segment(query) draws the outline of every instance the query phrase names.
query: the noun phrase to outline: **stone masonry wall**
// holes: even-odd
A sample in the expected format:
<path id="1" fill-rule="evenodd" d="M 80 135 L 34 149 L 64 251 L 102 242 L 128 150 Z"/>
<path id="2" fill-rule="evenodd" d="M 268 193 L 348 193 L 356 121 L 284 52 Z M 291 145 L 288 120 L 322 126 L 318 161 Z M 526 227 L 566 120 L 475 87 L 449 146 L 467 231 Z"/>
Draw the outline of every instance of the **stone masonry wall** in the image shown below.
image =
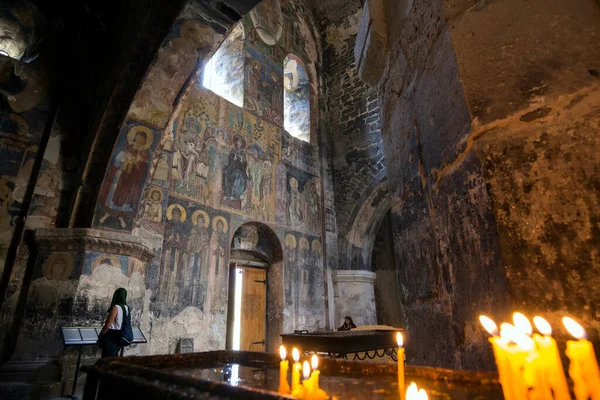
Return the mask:
<path id="1" fill-rule="evenodd" d="M 356 69 L 354 58 L 354 47 L 358 26 L 360 11 L 347 17 L 337 25 L 328 25 L 325 34 L 324 59 L 329 117 L 330 134 L 330 144 L 332 151 L 334 190 L 341 269 L 369 269 L 372 241 L 364 238 L 354 244 L 350 238 L 357 219 L 378 223 L 387 209 L 379 210 L 378 206 L 385 199 L 386 190 L 381 189 L 386 177 L 379 119 L 379 105 L 376 89 L 368 86 L 359 79 Z M 374 237 L 376 231 L 368 233 Z"/>

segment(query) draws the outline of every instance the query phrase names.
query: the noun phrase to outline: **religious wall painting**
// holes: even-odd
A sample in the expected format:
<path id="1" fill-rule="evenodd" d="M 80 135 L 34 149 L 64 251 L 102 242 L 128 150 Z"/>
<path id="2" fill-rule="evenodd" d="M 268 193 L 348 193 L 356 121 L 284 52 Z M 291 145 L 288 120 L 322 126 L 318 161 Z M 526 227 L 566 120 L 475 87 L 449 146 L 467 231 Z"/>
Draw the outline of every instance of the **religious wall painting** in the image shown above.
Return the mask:
<path id="1" fill-rule="evenodd" d="M 286 305 L 294 315 L 296 325 L 297 329 L 306 327 L 311 316 L 308 312 L 310 305 L 318 296 L 322 295 L 323 285 L 322 272 L 323 274 L 322 249 L 321 240 L 319 236 L 308 235 L 297 232 L 287 231 L 285 237 L 285 246 L 284 253 L 285 273 L 284 277 L 286 290 Z"/>
<path id="2" fill-rule="evenodd" d="M 43 259 L 41 266 L 41 276 L 49 280 L 58 280 L 77 279 L 80 271 L 80 257 L 78 254 L 67 252 L 53 252 L 51 253 L 46 253 L 47 256 L 42 255 L 41 259 Z"/>
<path id="3" fill-rule="evenodd" d="M 161 128 L 165 126 L 171 115 L 173 106 L 184 84 L 196 69 L 199 60 L 211 51 L 219 35 L 215 35 L 214 30 L 199 19 L 179 20 L 163 43 L 143 83 L 132 104 L 129 115 L 133 118 Z"/>
<path id="4" fill-rule="evenodd" d="M 167 188 L 169 187 L 169 182 L 173 155 L 171 151 L 164 150 L 159 153 L 158 158 L 152 179 L 152 182 L 156 185 Z"/>
<path id="5" fill-rule="evenodd" d="M 162 237 L 164 235 L 165 221 L 165 217 L 167 205 L 168 192 L 164 189 L 156 186 L 151 186 L 145 193 L 146 198 L 143 204 L 143 213 L 141 222 L 139 224 L 147 231 L 151 234 Z"/>
<path id="6" fill-rule="evenodd" d="M 0 156 L 3 161 L 0 167 L 0 264 L 4 264 L 5 255 L 11 239 L 15 218 L 19 214 L 37 154 L 39 143 L 49 115 L 49 102 L 47 97 L 48 83 L 47 73 L 37 61 L 27 64 L 5 57 L 0 62 Z"/>
<path id="7" fill-rule="evenodd" d="M 220 98 L 205 90 L 200 90 L 195 88 L 192 92 L 175 123 L 175 139 L 173 145 L 173 161 L 171 169 L 171 190 L 181 195 L 195 200 L 203 204 L 216 205 L 215 189 L 212 183 L 222 167 L 222 160 L 228 149 L 227 139 L 228 135 L 224 130 L 218 128 L 218 115 L 220 107 Z"/>
<path id="8" fill-rule="evenodd" d="M 288 55 L 284 61 L 284 129 L 293 136 L 307 142 L 310 142 L 310 81 L 304 63 L 296 56 L 292 55 Z"/>
<path id="9" fill-rule="evenodd" d="M 118 269 L 123 275 L 130 276 L 129 271 L 130 271 L 129 260 L 128 256 L 109 254 L 91 251 L 93 252 L 86 252 L 83 268 L 83 274 L 90 276 L 96 273 L 105 273 L 111 269 Z"/>
<path id="10" fill-rule="evenodd" d="M 255 7 L 250 12 L 250 18 L 253 24 L 253 31 L 267 46 L 272 46 L 278 43 L 282 36 L 283 32 L 283 16 L 279 0 L 263 0 Z"/>
<path id="11" fill-rule="evenodd" d="M 320 192 L 320 178 L 299 169 L 282 163 L 277 172 L 277 181 L 283 185 L 277 187 L 277 200 L 278 208 L 277 221 L 291 227 L 312 232 L 320 232 L 321 228 L 320 207 L 321 203 Z"/>
<path id="12" fill-rule="evenodd" d="M 243 107 L 244 92 L 244 45 L 245 37 L 243 23 L 239 22 L 234 27 L 218 49 L 204 67 L 201 76 L 202 86 L 208 89 L 222 97 L 228 101 L 240 107 Z"/>
<path id="13" fill-rule="evenodd" d="M 281 64 L 276 64 L 259 51 L 250 47 L 246 47 L 245 72 L 245 80 L 244 78 L 245 91 L 244 104 L 245 108 L 254 112 L 263 119 L 274 123 L 280 126 L 283 124 L 283 68 Z"/>
<path id="14" fill-rule="evenodd" d="M 160 131 L 151 128 L 133 121 L 128 121 L 122 128 L 107 169 L 98 200 L 94 225 L 120 230 L 128 230 L 132 228 L 133 220 L 137 213 L 142 193 L 142 189 L 145 183 L 150 165 L 150 160 L 156 144 L 160 139 Z"/>
<path id="15" fill-rule="evenodd" d="M 306 171 L 314 175 L 319 175 L 320 171 L 320 164 L 318 151 L 317 147 L 312 145 L 308 142 L 295 137 L 284 130 L 281 139 L 282 137 L 281 147 L 282 145 L 281 157 L 285 162 L 295 167 Z"/>
<path id="16" fill-rule="evenodd" d="M 219 306 L 217 301 L 225 301 L 222 287 L 227 285 L 229 246 L 229 220 L 226 214 L 190 201 L 170 197 L 166 215 L 167 219 L 160 266 L 158 273 L 157 300 L 179 310 L 189 306 L 196 307 L 204 311 L 210 311 Z"/>

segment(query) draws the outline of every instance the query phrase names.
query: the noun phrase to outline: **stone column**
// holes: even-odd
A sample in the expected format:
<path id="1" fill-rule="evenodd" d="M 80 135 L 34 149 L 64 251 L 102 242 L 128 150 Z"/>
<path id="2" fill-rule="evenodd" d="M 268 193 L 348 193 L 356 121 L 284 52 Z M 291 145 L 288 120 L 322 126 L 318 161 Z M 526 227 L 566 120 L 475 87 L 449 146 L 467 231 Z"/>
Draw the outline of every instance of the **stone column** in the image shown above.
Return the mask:
<path id="1" fill-rule="evenodd" d="M 333 272 L 334 295 L 335 309 L 335 322 L 337 327 L 342 325 L 345 316 L 351 316 L 356 325 L 375 325 L 377 321 L 374 287 L 376 276 L 375 272 L 360 270 L 339 270 Z"/>

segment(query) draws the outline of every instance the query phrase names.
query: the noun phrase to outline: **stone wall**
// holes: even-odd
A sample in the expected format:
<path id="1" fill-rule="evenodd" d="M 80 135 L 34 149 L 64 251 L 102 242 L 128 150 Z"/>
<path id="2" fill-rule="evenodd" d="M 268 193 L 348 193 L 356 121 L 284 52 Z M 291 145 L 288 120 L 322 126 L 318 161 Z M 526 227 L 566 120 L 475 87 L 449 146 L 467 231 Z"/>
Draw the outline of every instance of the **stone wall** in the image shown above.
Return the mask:
<path id="1" fill-rule="evenodd" d="M 330 138 L 335 202 L 335 213 L 338 231 L 339 269 L 369 269 L 372 243 L 381 219 L 389 207 L 387 199 L 386 174 L 385 170 L 379 118 L 379 105 L 376 89 L 370 87 L 361 81 L 356 70 L 354 58 L 354 47 L 358 28 L 359 10 L 338 23 L 327 26 L 325 33 L 325 71 L 327 90 L 327 106 L 329 117 Z"/>
<path id="2" fill-rule="evenodd" d="M 594 176 L 599 164 L 596 152 L 598 129 L 598 83 L 596 70 L 600 57 L 595 19 L 600 11 L 597 3 L 582 1 L 567 5 L 559 1 L 532 3 L 503 2 L 481 3 L 431 0 L 412 4 L 397 41 L 392 44 L 380 92 L 386 161 L 390 188 L 396 261 L 399 269 L 406 316 L 408 362 L 456 368 L 493 368 L 492 353 L 476 318 L 482 312 L 504 321 L 517 308 L 530 316 L 541 314 L 551 321 L 559 338 L 565 334 L 559 328 L 559 316 L 569 314 L 582 321 L 593 332 L 597 329 L 595 277 L 598 269 L 596 257 L 598 188 Z"/>

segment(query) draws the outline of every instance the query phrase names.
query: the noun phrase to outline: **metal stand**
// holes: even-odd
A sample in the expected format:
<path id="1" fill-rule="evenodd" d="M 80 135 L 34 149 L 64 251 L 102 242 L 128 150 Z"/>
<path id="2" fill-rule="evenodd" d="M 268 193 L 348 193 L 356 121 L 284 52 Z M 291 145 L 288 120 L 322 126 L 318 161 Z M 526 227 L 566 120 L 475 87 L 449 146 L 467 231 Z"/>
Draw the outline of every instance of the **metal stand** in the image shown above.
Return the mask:
<path id="1" fill-rule="evenodd" d="M 82 346 L 79 346 L 76 366 L 71 395 L 67 396 L 69 398 L 76 398 L 75 394 L 76 390 L 79 372 L 80 367 L 82 350 Z"/>

